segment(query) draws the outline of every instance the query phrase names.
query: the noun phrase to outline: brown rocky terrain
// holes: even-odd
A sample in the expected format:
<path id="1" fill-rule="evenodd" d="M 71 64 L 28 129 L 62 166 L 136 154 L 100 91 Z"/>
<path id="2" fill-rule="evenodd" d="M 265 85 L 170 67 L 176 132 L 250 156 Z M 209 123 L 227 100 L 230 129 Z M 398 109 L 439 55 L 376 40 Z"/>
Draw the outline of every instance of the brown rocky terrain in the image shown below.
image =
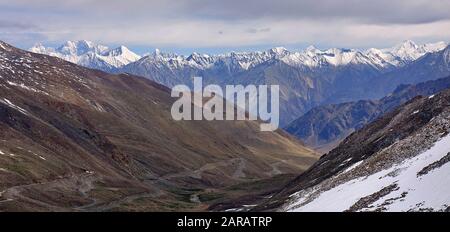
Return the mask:
<path id="1" fill-rule="evenodd" d="M 302 145 L 299 141 L 282 131 L 260 133 L 258 121 L 173 121 L 170 114 L 171 105 L 176 99 L 170 97 L 170 90 L 147 79 L 126 74 L 115 75 L 81 67 L 57 58 L 26 52 L 0 41 L 0 211 L 158 211 L 205 210 L 212 205 L 248 194 L 262 196 L 274 191 L 294 175 L 305 170 L 317 160 L 316 153 Z"/>

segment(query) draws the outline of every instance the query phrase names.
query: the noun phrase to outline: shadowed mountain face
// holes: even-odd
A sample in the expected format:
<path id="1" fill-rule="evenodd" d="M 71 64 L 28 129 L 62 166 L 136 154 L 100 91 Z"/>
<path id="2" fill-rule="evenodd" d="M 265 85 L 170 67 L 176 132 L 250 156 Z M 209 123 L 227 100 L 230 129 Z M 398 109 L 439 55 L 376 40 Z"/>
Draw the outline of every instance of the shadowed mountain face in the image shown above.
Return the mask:
<path id="1" fill-rule="evenodd" d="M 447 46 L 446 48 L 440 51 L 426 54 L 418 59 L 402 67 L 370 81 L 366 87 L 366 91 L 370 92 L 377 95 L 385 95 L 393 91 L 395 87 L 401 84 L 414 84 L 430 80 L 435 80 L 439 78 L 445 77 L 450 75 L 450 46 Z"/>
<path id="2" fill-rule="evenodd" d="M 280 85 L 280 125 L 284 126 L 313 107 L 322 104 L 326 104 L 335 103 L 360 99 L 364 92 L 361 86 L 371 78 L 379 75 L 383 72 L 383 68 L 367 64 L 348 64 L 344 66 L 336 66 L 326 63 L 319 67 L 311 67 L 301 64 L 294 66 L 276 58 L 270 59 L 257 64 L 248 69 L 231 69 L 226 62 L 217 62 L 213 67 L 206 69 L 189 66 L 168 66 L 162 61 L 158 61 L 148 58 L 144 58 L 126 66 L 120 71 L 144 76 L 150 79 L 168 86 L 172 86 L 178 84 L 192 85 L 192 77 L 199 76 L 203 78 L 204 85 L 211 84 L 216 84 L 223 87 L 227 85 Z M 354 88 L 349 88 L 349 86 L 354 86 Z"/>
<path id="3" fill-rule="evenodd" d="M 450 87 L 450 77 L 448 77 L 413 85 L 401 85 L 391 94 L 379 100 L 374 101 L 368 100 L 331 105 L 322 106 L 314 108 L 301 117 L 295 120 L 286 127 L 286 131 L 292 134 L 302 140 L 309 146 L 313 147 L 322 152 L 327 152 L 338 145 L 345 137 L 369 123 L 384 114 L 394 109 L 398 106 L 419 95 L 429 96 Z"/>
<path id="4" fill-rule="evenodd" d="M 324 156 L 308 170 L 286 186 L 283 190 L 257 209 L 273 209 L 281 206 L 280 210 L 297 211 L 441 211 L 448 210 L 449 197 L 448 190 L 450 151 L 450 90 L 447 89 L 438 94 L 427 97 L 418 96 L 347 137 L 339 146 Z"/>
<path id="5" fill-rule="evenodd" d="M 0 211 L 29 210 L 47 211 L 132 210 L 202 210 L 225 199 L 239 197 L 245 193 L 257 195 L 273 191 L 296 173 L 302 172 L 317 160 L 315 152 L 306 148 L 297 140 L 281 131 L 260 133 L 258 121 L 173 121 L 170 112 L 171 105 L 176 99 L 170 97 L 169 89 L 144 78 L 128 75 L 114 75 L 81 67 L 54 57 L 25 52 L 0 41 Z M 270 187 L 262 189 L 260 182 Z"/>

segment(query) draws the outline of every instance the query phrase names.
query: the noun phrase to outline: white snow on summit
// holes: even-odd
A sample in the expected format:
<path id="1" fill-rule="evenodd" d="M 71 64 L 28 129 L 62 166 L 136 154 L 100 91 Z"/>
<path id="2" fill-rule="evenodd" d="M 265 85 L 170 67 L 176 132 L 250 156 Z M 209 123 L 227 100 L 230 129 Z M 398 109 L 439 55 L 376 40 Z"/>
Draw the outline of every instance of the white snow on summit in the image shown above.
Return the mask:
<path id="1" fill-rule="evenodd" d="M 442 50 L 450 44 L 444 42 L 430 43 L 419 45 L 410 40 L 406 40 L 406 41 L 391 48 L 381 49 L 371 48 L 365 51 L 365 55 L 369 57 L 379 64 L 390 64 L 396 66 L 402 65 L 408 62 L 413 61 L 428 53 L 436 52 Z"/>
<path id="2" fill-rule="evenodd" d="M 55 48 L 49 47 L 45 47 L 41 44 L 37 44 L 33 47 L 29 49 L 32 52 L 55 56 L 71 62 L 92 68 L 96 68 L 108 71 L 115 68 L 119 68 L 132 62 L 136 61 L 142 57 L 134 53 L 124 46 L 119 47 L 114 49 L 110 49 L 106 46 L 96 44 L 90 41 L 81 40 L 79 41 L 68 41 L 59 47 Z"/>
<path id="3" fill-rule="evenodd" d="M 407 40 L 400 44 L 391 48 L 381 49 L 372 48 L 365 51 L 360 51 L 353 49 L 347 49 L 333 48 L 322 51 L 311 45 L 303 51 L 297 52 L 292 52 L 283 47 L 276 47 L 262 52 L 258 51 L 254 52 L 234 52 L 216 55 L 212 55 L 193 53 L 188 56 L 166 53 L 156 49 L 154 53 L 148 54 L 143 59 L 139 61 L 140 64 L 147 63 L 157 67 L 172 69 L 187 67 L 205 70 L 216 67 L 226 67 L 230 70 L 247 70 L 260 64 L 272 60 L 278 60 L 292 66 L 303 66 L 312 68 L 323 66 L 342 66 L 352 64 L 361 64 L 370 65 L 378 69 L 385 68 L 392 66 L 401 66 L 417 59 L 429 52 L 435 52 L 444 49 L 448 44 L 444 42 L 432 43 L 420 45 L 415 44 L 413 41 Z M 94 44 L 93 42 L 83 40 L 79 41 L 69 41 L 57 48 L 45 47 L 39 44 L 31 48 L 30 51 L 59 57 L 74 63 L 92 68 L 96 68 L 109 71 L 121 68 L 128 64 L 138 61 L 141 57 L 123 46 L 114 49 L 110 49 L 106 46 Z"/>
<path id="4" fill-rule="evenodd" d="M 264 62 L 271 60 L 279 60 L 293 66 L 319 67 L 324 65 L 341 66 L 352 64 L 365 64 L 374 66 L 376 68 L 385 68 L 391 66 L 401 66 L 413 61 L 430 52 L 436 52 L 444 49 L 448 44 L 444 42 L 432 43 L 421 45 L 417 45 L 411 41 L 406 41 L 401 44 L 388 49 L 377 49 L 373 48 L 365 51 L 360 51 L 353 49 L 348 49 L 332 48 L 324 51 L 320 50 L 313 46 L 310 46 L 303 51 L 297 52 L 293 52 L 281 47 L 276 47 L 263 52 L 243 52 L 237 53 L 233 52 L 219 55 L 202 55 L 195 53 L 188 57 L 180 56 L 165 56 L 165 61 L 171 64 L 175 63 L 179 66 L 187 66 L 205 69 L 213 67 L 218 64 L 224 64 L 233 69 L 238 68 L 246 70 Z"/>

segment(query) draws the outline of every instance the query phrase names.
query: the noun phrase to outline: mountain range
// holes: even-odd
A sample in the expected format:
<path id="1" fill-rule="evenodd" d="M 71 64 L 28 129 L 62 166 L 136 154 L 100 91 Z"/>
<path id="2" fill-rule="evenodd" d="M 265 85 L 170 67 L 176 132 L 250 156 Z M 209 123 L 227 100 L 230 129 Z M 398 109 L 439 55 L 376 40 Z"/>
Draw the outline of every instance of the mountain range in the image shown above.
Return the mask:
<path id="1" fill-rule="evenodd" d="M 426 96 L 430 96 L 450 87 L 450 77 L 429 81 L 413 85 L 411 84 L 405 84 L 398 86 L 390 95 L 378 100 L 362 100 L 354 102 L 348 102 L 339 104 L 319 106 L 314 108 L 288 125 L 285 130 L 294 135 L 306 143 L 307 145 L 325 153 L 332 149 L 340 143 L 346 137 L 384 114 L 393 110 L 400 105 L 419 95 Z"/>
<path id="2" fill-rule="evenodd" d="M 331 49 L 324 51 L 311 47 L 301 52 L 291 52 L 281 47 L 262 52 L 234 53 L 210 56 L 195 53 L 187 57 L 158 51 L 121 66 L 102 71 L 85 68 L 58 58 L 23 51 L 0 42 L 0 86 L 3 94 L 0 98 L 2 134 L 0 206 L 2 210 L 71 210 L 75 211 L 142 210 L 317 211 L 450 211 L 448 194 L 450 138 L 450 46 L 446 43 L 416 45 L 411 40 L 389 49 L 369 49 L 365 51 L 350 49 Z M 289 132 L 317 148 L 328 151 L 318 159 L 318 154 L 282 130 L 266 133 L 257 130 L 259 121 L 170 121 L 170 87 L 177 84 L 192 85 L 193 76 L 202 76 L 207 84 L 280 84 L 281 120 Z M 106 54 L 109 49 L 91 44 L 87 53 Z M 84 52 L 71 52 L 81 58 Z"/>
<path id="3" fill-rule="evenodd" d="M 259 121 L 174 121 L 169 110 L 175 99 L 170 96 L 170 89 L 145 78 L 126 74 L 117 75 L 83 67 L 59 58 L 24 51 L 0 41 L 0 211 L 169 211 L 204 210 L 225 200 L 253 194 L 254 198 L 271 193 L 313 164 L 318 158 L 317 154 L 293 137 L 281 130 L 273 132 L 260 132 Z"/>
<path id="4" fill-rule="evenodd" d="M 285 126 L 305 113 L 312 108 L 320 105 L 338 103 L 366 99 L 375 99 L 383 97 L 408 78 L 408 70 L 424 70 L 419 73 L 414 73 L 416 77 L 409 82 L 422 82 L 421 78 L 425 76 L 431 77 L 427 68 L 428 63 L 424 57 L 430 54 L 442 52 L 448 44 L 444 42 L 417 45 L 410 40 L 388 49 L 370 49 L 363 51 L 352 49 L 342 49 L 336 48 L 321 50 L 311 46 L 300 52 L 292 52 L 280 47 L 261 52 L 234 52 L 217 55 L 210 55 L 194 53 L 188 56 L 164 53 L 158 50 L 151 54 L 143 57 L 133 62 L 118 66 L 105 65 L 101 58 L 106 50 L 105 46 L 95 45 L 91 42 L 81 41 L 69 43 L 80 44 L 90 44 L 91 49 L 87 49 L 83 46 L 66 56 L 64 52 L 47 52 L 51 51 L 65 51 L 66 45 L 56 48 L 42 48 L 36 45 L 30 51 L 57 56 L 88 67 L 95 68 L 114 73 L 128 73 L 145 77 L 169 87 L 179 84 L 192 85 L 192 77 L 201 75 L 205 84 L 231 85 L 266 84 L 275 84 L 280 85 L 280 114 L 281 126 Z M 447 66 L 443 66 L 440 72 L 433 75 L 438 78 L 450 75 L 447 57 L 442 60 Z M 391 86 L 389 75 L 399 76 L 395 86 Z M 405 75 L 389 74 L 395 72 L 399 72 Z M 87 56 L 97 58 L 93 59 L 82 58 Z"/>
<path id="5" fill-rule="evenodd" d="M 106 46 L 96 44 L 90 41 L 82 40 L 78 41 L 68 41 L 62 45 L 55 48 L 49 47 L 45 47 L 41 44 L 37 44 L 33 47 L 29 49 L 31 52 L 49 55 L 61 58 L 70 62 L 78 64 L 87 67 L 112 72 L 132 62 L 139 60 L 142 57 L 134 53 L 124 46 L 120 46 L 116 48 L 111 49 Z"/>
<path id="6" fill-rule="evenodd" d="M 207 70 L 205 69 L 219 68 L 223 65 L 227 66 L 227 70 L 234 71 L 247 70 L 270 60 L 280 60 L 293 66 L 300 66 L 315 67 L 331 65 L 338 66 L 352 64 L 370 64 L 377 67 L 396 66 L 403 66 L 409 62 L 417 59 L 427 53 L 439 51 L 445 48 L 448 44 L 444 42 L 440 42 L 417 45 L 413 41 L 407 40 L 402 43 L 391 48 L 383 49 L 370 48 L 364 51 L 360 51 L 353 49 L 345 49 L 333 48 L 322 51 L 311 45 L 303 51 L 299 52 L 292 52 L 282 47 L 278 47 L 262 52 L 234 52 L 216 55 L 212 55 L 193 53 L 188 56 L 166 53 L 162 53 L 158 48 L 151 54 L 145 56 L 141 62 L 155 63 L 173 69 L 187 67 Z M 85 40 L 78 41 L 69 41 L 58 47 L 45 47 L 41 44 L 37 44 L 28 50 L 32 52 L 45 54 L 59 57 L 71 62 L 90 67 L 106 71 L 113 71 L 104 66 L 95 67 L 96 63 L 94 60 L 86 60 L 84 56 L 98 55 L 100 59 L 115 58 L 123 61 L 115 63 L 108 61 L 113 69 L 121 67 L 139 60 L 141 57 L 123 46 L 114 49 L 110 49 L 106 46 L 97 44 L 93 42 Z"/>

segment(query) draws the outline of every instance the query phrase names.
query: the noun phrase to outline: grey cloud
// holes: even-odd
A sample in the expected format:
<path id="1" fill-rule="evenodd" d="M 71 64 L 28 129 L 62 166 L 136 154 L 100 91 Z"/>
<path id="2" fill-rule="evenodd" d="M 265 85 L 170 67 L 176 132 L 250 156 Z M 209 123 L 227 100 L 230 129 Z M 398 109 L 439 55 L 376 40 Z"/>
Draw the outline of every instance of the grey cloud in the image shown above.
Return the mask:
<path id="1" fill-rule="evenodd" d="M 149 1 L 143 0 L 114 1 L 104 0 L 69 0 L 65 1 L 47 0 L 39 0 L 33 1 L 17 0 L 7 4 L 11 6 L 18 6 L 30 9 L 35 8 L 45 11 L 46 8 L 55 11 L 69 11 L 90 14 L 100 15 L 108 18 L 126 15 L 128 19 L 143 20 L 161 17 L 171 20 L 179 18 L 188 19 L 217 20 L 239 21 L 244 20 L 270 19 L 277 20 L 295 19 L 308 20 L 350 20 L 364 23 L 385 24 L 407 24 L 428 23 L 436 21 L 450 19 L 450 1 L 446 0 L 349 0 L 342 1 L 334 0 L 215 0 L 179 0 L 175 1 L 159 0 L 153 0 Z"/>
<path id="2" fill-rule="evenodd" d="M 281 45 L 315 43 L 339 46 L 377 46 L 381 44 L 393 44 L 405 39 L 432 40 L 450 40 L 450 33 L 447 29 L 450 24 L 450 0 L 436 0 L 432 1 L 418 0 L 300 0 L 179 0 L 174 1 L 160 0 L 134 0 L 122 1 L 100 0 L 18 0 L 12 1 L 0 0 L 0 31 L 4 36 L 15 37 L 17 41 L 30 41 L 34 38 L 26 34 L 39 33 L 41 37 L 35 36 L 35 42 L 60 42 L 65 40 L 86 39 L 106 43 L 137 45 L 186 47 L 223 47 L 265 45 L 274 44 Z M 46 38 L 47 41 L 39 41 L 38 38 Z"/>
<path id="3" fill-rule="evenodd" d="M 249 29 L 245 32 L 253 34 L 257 33 L 270 32 L 271 29 L 269 28 L 251 28 Z"/>
<path id="4" fill-rule="evenodd" d="M 330 0 L 281 0 L 277 1 L 271 0 L 230 0 L 226 1 L 216 0 L 208 1 L 196 0 L 187 5 L 187 11 L 198 17 L 202 17 L 219 18 L 229 20 L 243 20 L 263 18 L 280 19 L 296 19 L 327 20 L 340 19 L 357 21 L 367 23 L 381 23 L 404 24 L 427 23 L 441 20 L 450 19 L 450 1 L 435 0 L 437 1 L 417 0 L 348 0 L 344 1 Z"/>
<path id="5" fill-rule="evenodd" d="M 16 22 L 6 21 L 0 20 L 0 29 L 17 30 L 22 30 L 37 29 L 38 27 L 36 25 L 28 23 Z"/>

